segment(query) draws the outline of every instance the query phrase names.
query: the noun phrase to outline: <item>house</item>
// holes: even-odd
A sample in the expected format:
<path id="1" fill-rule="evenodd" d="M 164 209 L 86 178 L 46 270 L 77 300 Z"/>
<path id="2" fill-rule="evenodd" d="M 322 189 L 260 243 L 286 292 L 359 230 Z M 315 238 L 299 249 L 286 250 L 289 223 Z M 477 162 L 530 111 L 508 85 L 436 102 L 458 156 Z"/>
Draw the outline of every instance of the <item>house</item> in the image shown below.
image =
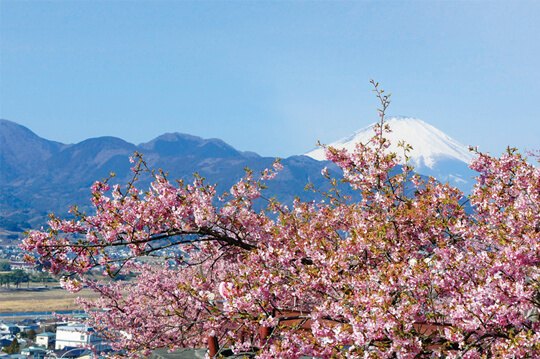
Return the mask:
<path id="1" fill-rule="evenodd" d="M 37 346 L 32 346 L 25 348 L 21 349 L 20 353 L 26 357 L 30 357 L 30 356 L 35 359 L 40 359 L 44 358 L 47 354 L 48 350 L 45 348 Z"/>
<path id="2" fill-rule="evenodd" d="M 51 332 L 47 332 L 36 335 L 36 345 L 47 348 L 54 348 L 55 344 L 56 334 Z"/>
<path id="3" fill-rule="evenodd" d="M 20 262 L 10 262 L 10 264 L 11 270 L 15 270 L 19 269 L 30 273 L 36 273 L 40 272 L 40 268 L 35 264 L 34 263 Z"/>
<path id="4" fill-rule="evenodd" d="M 45 331 L 54 331 L 58 326 L 67 325 L 67 322 L 59 318 L 55 318 L 51 319 L 46 319 L 38 323 L 40 328 Z"/>
<path id="5" fill-rule="evenodd" d="M 102 350 L 108 347 L 101 338 L 96 335 L 94 329 L 83 324 L 76 324 L 74 325 L 57 327 L 56 332 L 55 350 L 63 349 L 66 347 L 82 347 L 88 345 L 92 345 L 98 350 Z"/>
<path id="6" fill-rule="evenodd" d="M 12 323 L 0 323 L 0 336 L 6 335 L 10 335 L 12 336 L 17 334 L 21 331 L 19 327 L 16 325 Z"/>

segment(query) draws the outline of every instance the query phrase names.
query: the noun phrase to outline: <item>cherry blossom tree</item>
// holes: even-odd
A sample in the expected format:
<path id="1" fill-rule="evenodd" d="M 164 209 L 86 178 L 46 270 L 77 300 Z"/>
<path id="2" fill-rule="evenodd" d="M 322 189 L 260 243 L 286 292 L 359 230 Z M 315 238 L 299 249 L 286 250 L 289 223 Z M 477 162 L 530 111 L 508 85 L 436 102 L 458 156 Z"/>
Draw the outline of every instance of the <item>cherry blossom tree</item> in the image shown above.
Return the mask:
<path id="1" fill-rule="evenodd" d="M 469 199 L 454 187 L 415 175 L 406 161 L 411 148 L 402 142 L 403 154 L 390 153 L 385 135 L 391 130 L 383 119 L 390 98 L 372 81 L 381 105 L 380 120 L 369 143 L 359 143 L 353 152 L 326 147 L 327 158 L 344 170 L 342 179 L 331 178 L 325 169 L 322 173 L 333 186 L 318 203 L 296 200 L 290 208 L 264 196 L 264 189 L 281 170 L 280 161 L 257 177 L 249 171 L 226 193 L 218 195 L 214 187 L 195 175 L 193 183 L 171 183 L 163 172 L 150 170 L 139 153 L 132 158 L 134 177 L 127 187 L 109 186 L 110 179 L 96 182 L 91 190 L 95 213 L 85 214 L 72 207 L 76 220 L 64 220 L 52 215 L 47 230 L 30 232 L 21 247 L 29 251 L 28 260 L 42 262 L 53 274 L 64 274 L 61 284 L 72 292 L 86 286 L 101 294 L 98 300 L 78 299 L 90 316 L 88 322 L 128 357 L 146 356 L 154 348 L 213 347 L 251 355 L 261 358 L 298 358 L 303 355 L 324 358 L 540 358 L 540 270 L 540 171 L 513 148 L 498 158 L 478 152 L 470 167 L 478 172 L 477 183 Z M 137 274 L 136 281 L 101 282 L 88 279 L 84 274 L 96 268 L 111 276 L 128 271 Z M 147 172 L 154 177 L 149 190 L 137 189 L 135 181 Z M 342 186 L 352 186 L 360 196 L 355 201 L 341 193 Z M 254 201 L 267 201 L 266 210 L 254 211 Z M 398 165 L 401 156 L 406 164 Z"/>

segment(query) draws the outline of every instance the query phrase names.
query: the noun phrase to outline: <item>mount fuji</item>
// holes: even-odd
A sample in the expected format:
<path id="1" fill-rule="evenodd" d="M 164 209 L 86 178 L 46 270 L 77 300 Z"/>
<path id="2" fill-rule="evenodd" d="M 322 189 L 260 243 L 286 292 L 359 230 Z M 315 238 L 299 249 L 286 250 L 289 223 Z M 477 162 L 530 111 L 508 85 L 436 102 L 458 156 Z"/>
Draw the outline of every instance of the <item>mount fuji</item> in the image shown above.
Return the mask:
<path id="1" fill-rule="evenodd" d="M 432 176 L 442 182 L 447 182 L 459 188 L 466 194 L 470 193 L 475 182 L 473 178 L 476 173 L 467 166 L 474 157 L 474 154 L 468 150 L 468 147 L 453 139 L 433 126 L 419 119 L 408 117 L 388 117 L 387 122 L 392 132 L 385 135 L 391 144 L 389 150 L 396 153 L 403 159 L 403 149 L 397 146 L 400 141 L 404 141 L 414 148 L 409 152 L 410 160 L 409 164 L 414 167 L 414 171 L 420 174 Z M 328 145 L 340 149 L 354 150 L 357 143 L 367 143 L 374 134 L 373 128 L 374 123 Z M 324 149 L 318 148 L 304 154 L 316 160 L 325 160 Z"/>

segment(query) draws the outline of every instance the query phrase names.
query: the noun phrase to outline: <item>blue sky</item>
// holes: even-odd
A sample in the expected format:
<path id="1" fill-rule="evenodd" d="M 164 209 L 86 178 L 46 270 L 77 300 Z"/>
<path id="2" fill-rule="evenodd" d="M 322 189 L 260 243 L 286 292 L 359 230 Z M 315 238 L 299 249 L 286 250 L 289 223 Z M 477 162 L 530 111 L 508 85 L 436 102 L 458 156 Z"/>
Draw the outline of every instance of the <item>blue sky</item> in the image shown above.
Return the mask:
<path id="1" fill-rule="evenodd" d="M 393 98 L 388 114 L 417 117 L 437 127 L 464 144 L 479 145 L 482 150 L 500 153 L 509 145 L 529 149 L 540 149 L 540 1 L 219 1 L 17 1 L 1 0 L 0 5 L 0 117 L 20 123 L 44 138 L 72 144 L 91 137 L 112 135 L 136 144 L 148 141 L 166 132 L 182 132 L 207 138 L 221 138 L 238 149 L 254 151 L 262 155 L 285 157 L 306 152 L 318 142 L 329 143 L 377 120 L 377 101 L 371 90 L 370 78 L 374 78 Z"/>

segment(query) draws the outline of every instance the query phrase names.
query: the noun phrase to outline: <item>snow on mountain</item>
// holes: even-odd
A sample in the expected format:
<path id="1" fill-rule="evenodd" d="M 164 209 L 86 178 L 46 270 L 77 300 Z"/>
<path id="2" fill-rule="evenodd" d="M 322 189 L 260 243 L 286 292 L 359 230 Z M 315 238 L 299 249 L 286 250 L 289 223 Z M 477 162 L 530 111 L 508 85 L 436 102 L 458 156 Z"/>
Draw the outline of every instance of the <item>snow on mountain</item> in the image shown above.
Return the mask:
<path id="1" fill-rule="evenodd" d="M 387 121 L 392 132 L 384 135 L 391 143 L 389 150 L 396 153 L 403 159 L 403 148 L 398 147 L 399 141 L 404 141 L 414 148 L 409 152 L 410 160 L 409 164 L 413 166 L 417 173 L 433 176 L 439 180 L 460 187 L 464 192 L 468 192 L 472 189 L 474 172 L 468 168 L 468 164 L 474 157 L 467 147 L 426 122 L 415 118 L 407 117 L 389 117 Z M 374 134 L 373 127 L 375 123 L 354 132 L 350 135 L 328 145 L 340 149 L 354 150 L 357 143 L 368 143 Z M 324 149 L 318 148 L 304 154 L 318 160 L 325 160 Z"/>
<path id="2" fill-rule="evenodd" d="M 419 119 L 407 117 L 391 117 L 387 121 L 392 132 L 384 135 L 391 141 L 390 151 L 395 152 L 402 157 L 403 149 L 396 146 L 400 141 L 404 141 L 412 146 L 413 148 L 409 155 L 411 158 L 411 164 L 416 167 L 423 166 L 432 168 L 440 157 L 450 157 L 468 163 L 473 157 L 466 147 L 431 125 Z M 374 123 L 328 145 L 340 149 L 344 148 L 350 151 L 354 150 L 357 143 L 367 143 L 374 134 L 373 128 L 375 124 Z M 318 148 L 305 154 L 305 155 L 318 160 L 325 160 L 324 149 Z"/>

